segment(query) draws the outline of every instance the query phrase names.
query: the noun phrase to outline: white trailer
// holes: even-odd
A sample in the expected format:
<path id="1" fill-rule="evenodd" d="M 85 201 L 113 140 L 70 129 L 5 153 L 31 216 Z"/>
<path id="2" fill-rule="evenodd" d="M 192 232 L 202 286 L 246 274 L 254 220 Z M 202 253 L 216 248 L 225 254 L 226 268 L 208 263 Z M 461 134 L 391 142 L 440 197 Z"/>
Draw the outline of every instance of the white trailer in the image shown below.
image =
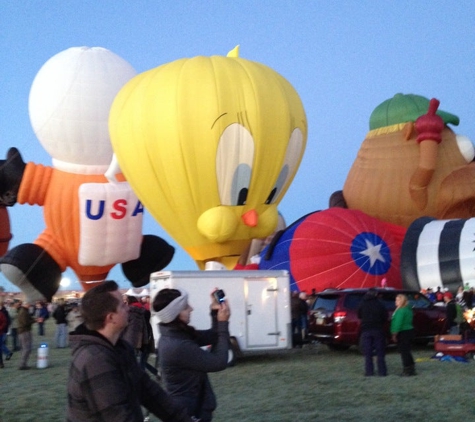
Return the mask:
<path id="1" fill-rule="evenodd" d="M 232 347 L 230 361 L 245 351 L 263 351 L 279 349 L 290 349 L 292 345 L 290 299 L 291 294 L 288 271 L 236 271 L 164 271 L 152 273 L 150 279 L 150 295 L 152 303 L 156 294 L 163 288 L 182 288 L 188 292 L 190 304 L 194 309 L 191 315 L 191 325 L 198 329 L 210 329 L 211 322 L 209 306 L 211 301 L 210 294 L 216 288 L 224 289 L 231 311 L 231 316 L 229 325 Z M 157 342 L 159 336 L 157 326 L 159 319 L 152 310 L 152 326 L 154 330 L 154 335 Z"/>

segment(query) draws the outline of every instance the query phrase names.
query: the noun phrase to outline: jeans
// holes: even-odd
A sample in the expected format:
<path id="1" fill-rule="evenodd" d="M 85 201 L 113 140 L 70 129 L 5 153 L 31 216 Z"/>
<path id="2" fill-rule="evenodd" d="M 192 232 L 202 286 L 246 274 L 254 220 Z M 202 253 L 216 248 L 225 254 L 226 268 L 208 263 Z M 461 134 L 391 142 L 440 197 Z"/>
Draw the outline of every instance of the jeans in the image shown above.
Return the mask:
<path id="1" fill-rule="evenodd" d="M 44 322 L 38 322 L 38 335 L 40 336 L 44 336 L 45 332 L 44 331 Z"/>
<path id="2" fill-rule="evenodd" d="M 293 318 L 291 322 L 292 324 L 292 341 L 293 347 L 297 347 L 295 346 L 301 347 L 303 342 L 302 339 L 302 331 L 301 318 L 299 317 L 297 318 Z"/>
<path id="3" fill-rule="evenodd" d="M 32 335 L 31 331 L 27 331 L 20 334 L 18 336 L 21 347 L 21 352 L 20 367 L 24 367 L 27 366 L 28 360 L 31 353 L 32 347 Z"/>
<path id="4" fill-rule="evenodd" d="M 65 348 L 67 344 L 67 324 L 57 324 L 56 329 L 55 337 L 56 347 L 59 348 Z"/>
<path id="5" fill-rule="evenodd" d="M 386 339 L 383 330 L 378 329 L 364 330 L 361 335 L 361 342 L 365 358 L 365 375 L 372 376 L 374 372 L 373 353 L 376 352 L 377 361 L 378 375 L 383 376 L 387 376 L 387 368 L 385 358 Z"/>
<path id="6" fill-rule="evenodd" d="M 6 344 L 6 340 L 7 336 L 6 334 L 0 334 L 0 354 L 5 354 L 6 356 L 11 354 L 11 352 L 8 348 Z"/>
<path id="7" fill-rule="evenodd" d="M 17 328 L 11 328 L 10 331 L 10 335 L 12 342 L 12 346 L 13 351 L 19 351 L 20 349 L 19 345 Z"/>
<path id="8" fill-rule="evenodd" d="M 414 337 L 414 330 L 412 329 L 410 330 L 400 331 L 397 336 L 397 343 L 399 352 L 401 356 L 402 363 L 404 368 L 414 366 L 414 360 L 411 351 L 411 343 Z"/>

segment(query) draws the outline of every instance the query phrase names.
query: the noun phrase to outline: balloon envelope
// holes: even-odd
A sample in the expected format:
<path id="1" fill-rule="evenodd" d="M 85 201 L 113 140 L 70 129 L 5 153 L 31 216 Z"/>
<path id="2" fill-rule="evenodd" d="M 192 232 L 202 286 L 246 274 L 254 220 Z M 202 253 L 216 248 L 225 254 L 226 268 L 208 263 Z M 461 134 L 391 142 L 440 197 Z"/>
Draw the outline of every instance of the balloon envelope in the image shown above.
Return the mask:
<path id="1" fill-rule="evenodd" d="M 437 287 L 446 288 L 455 293 L 457 288 L 467 283 L 471 286 L 475 285 L 475 253 L 474 248 L 475 218 L 468 219 L 438 220 L 427 217 L 416 219 L 409 227 L 402 246 L 401 259 L 401 270 L 404 287 L 418 290 Z"/>
<path id="2" fill-rule="evenodd" d="M 107 49 L 100 47 L 72 47 L 61 52 L 50 58 L 41 68 L 36 75 L 30 90 L 29 103 L 29 111 L 32 127 L 38 139 L 53 159 L 69 163 L 92 165 L 99 164 L 109 164 L 112 157 L 112 150 L 108 129 L 108 119 L 111 103 L 120 89 L 136 72 L 128 62 Z"/>
<path id="3" fill-rule="evenodd" d="M 162 226 L 193 258 L 203 268 L 206 261 L 219 261 L 232 269 L 252 238 L 265 238 L 274 231 L 278 221 L 277 206 L 291 183 L 299 165 L 305 148 L 307 133 L 306 117 L 300 98 L 289 82 L 276 72 L 261 64 L 236 57 L 211 56 L 177 60 L 138 75 L 125 85 L 114 101 L 110 115 L 109 125 L 113 147 L 125 176 L 146 208 Z"/>
<path id="4" fill-rule="evenodd" d="M 387 278 L 387 287 L 400 288 L 401 284 L 399 267 L 400 257 L 400 244 L 386 224 L 359 211 L 340 208 L 331 208 L 327 210 L 312 213 L 298 220 L 284 231 L 275 244 L 265 249 L 261 255 L 260 269 L 287 269 L 292 277 L 292 290 L 307 291 L 321 291 L 328 288 L 356 288 L 381 286 L 382 279 Z"/>

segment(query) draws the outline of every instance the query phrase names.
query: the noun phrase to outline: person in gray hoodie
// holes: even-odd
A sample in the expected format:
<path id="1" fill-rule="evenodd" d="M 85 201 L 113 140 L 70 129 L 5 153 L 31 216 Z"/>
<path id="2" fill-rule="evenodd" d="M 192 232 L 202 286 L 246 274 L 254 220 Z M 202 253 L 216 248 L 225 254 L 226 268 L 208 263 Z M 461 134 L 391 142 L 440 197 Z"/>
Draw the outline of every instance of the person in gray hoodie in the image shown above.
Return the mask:
<path id="1" fill-rule="evenodd" d="M 188 415 L 202 422 L 211 422 L 213 412 L 216 408 L 216 398 L 209 380 L 207 373 L 222 371 L 227 367 L 228 357 L 228 349 L 230 343 L 228 325 L 230 311 L 227 300 L 219 303 L 211 293 L 211 319 L 212 327 L 208 330 L 198 330 L 189 325 L 191 313 L 194 309 L 189 305 L 187 293 L 181 289 L 161 289 L 155 297 L 153 303 L 153 308 L 160 321 L 159 326 L 160 336 L 158 350 L 161 371 L 166 390 L 180 405 L 187 409 Z M 203 350 L 201 346 L 211 345 L 211 351 Z"/>

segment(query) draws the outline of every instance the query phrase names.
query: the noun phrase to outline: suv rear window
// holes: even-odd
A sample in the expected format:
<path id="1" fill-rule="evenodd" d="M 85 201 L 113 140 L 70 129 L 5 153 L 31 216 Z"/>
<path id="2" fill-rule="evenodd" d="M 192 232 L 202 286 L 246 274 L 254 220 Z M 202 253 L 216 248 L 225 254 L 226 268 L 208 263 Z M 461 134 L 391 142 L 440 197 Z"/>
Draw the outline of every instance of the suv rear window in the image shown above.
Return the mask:
<path id="1" fill-rule="evenodd" d="M 339 296 L 337 295 L 318 295 L 313 305 L 312 309 L 314 310 L 321 309 L 332 312 L 335 310 Z"/>
<path id="2" fill-rule="evenodd" d="M 364 294 L 365 293 L 353 293 L 346 295 L 344 299 L 344 307 L 347 309 L 353 310 L 357 310 L 363 298 Z"/>

